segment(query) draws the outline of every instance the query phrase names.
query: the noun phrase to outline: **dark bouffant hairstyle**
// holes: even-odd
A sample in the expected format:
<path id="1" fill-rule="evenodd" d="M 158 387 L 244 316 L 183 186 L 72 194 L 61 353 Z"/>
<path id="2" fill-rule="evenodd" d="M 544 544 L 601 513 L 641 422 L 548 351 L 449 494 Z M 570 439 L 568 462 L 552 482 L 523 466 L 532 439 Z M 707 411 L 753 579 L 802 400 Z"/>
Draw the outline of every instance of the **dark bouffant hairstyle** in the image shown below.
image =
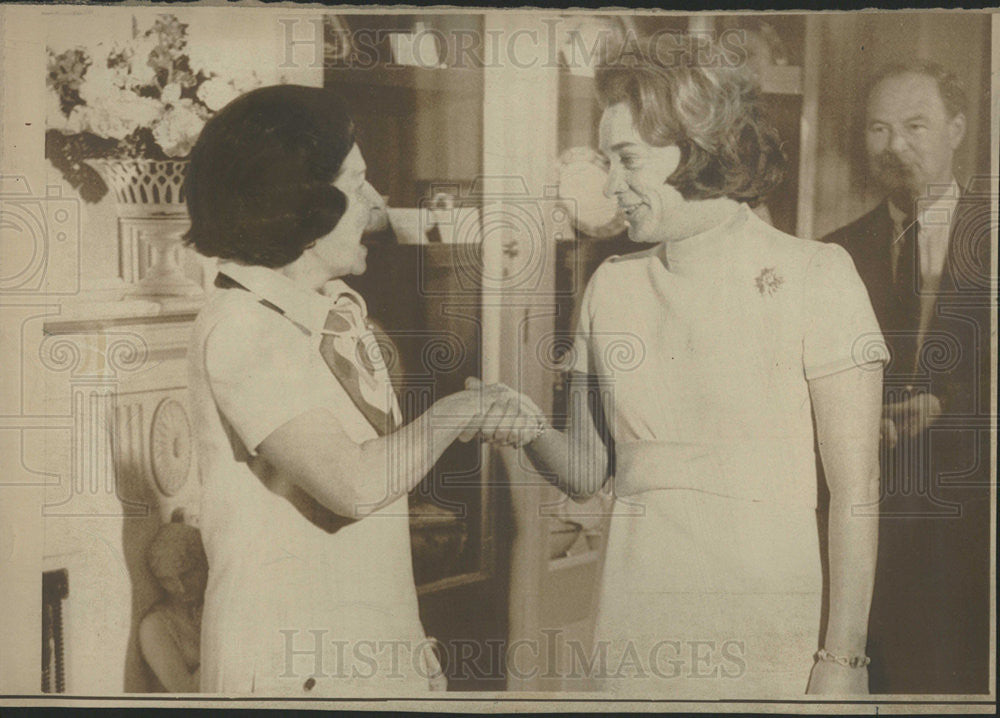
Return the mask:
<path id="1" fill-rule="evenodd" d="M 307 248 L 334 228 L 347 208 L 347 197 L 332 184 L 355 141 L 354 125 L 342 100 L 328 89 L 291 85 L 281 85 L 257 89 L 238 97 L 207 122 L 191 154 L 184 186 L 191 225 L 185 241 L 203 255 L 274 268 L 296 260 Z"/>
<path id="2" fill-rule="evenodd" d="M 785 160 L 777 133 L 764 117 L 760 107 L 758 85 L 743 62 L 728 60 L 724 54 L 692 41 L 690 53 L 658 53 L 655 42 L 648 41 L 639 45 L 640 52 L 605 57 L 597 70 L 598 93 L 604 107 L 626 102 L 630 108 L 639 134 L 647 144 L 655 146 L 677 145 L 681 152 L 681 163 L 667 180 L 686 200 L 724 197 L 756 204 L 782 180 Z"/>

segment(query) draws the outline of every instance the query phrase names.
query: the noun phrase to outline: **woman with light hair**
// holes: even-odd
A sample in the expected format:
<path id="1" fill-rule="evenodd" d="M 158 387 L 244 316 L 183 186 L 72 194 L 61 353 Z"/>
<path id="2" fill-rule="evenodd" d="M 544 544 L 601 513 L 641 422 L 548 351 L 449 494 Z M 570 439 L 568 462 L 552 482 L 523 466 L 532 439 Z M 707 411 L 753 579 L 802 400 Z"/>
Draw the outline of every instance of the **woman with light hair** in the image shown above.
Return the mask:
<path id="1" fill-rule="evenodd" d="M 849 257 L 840 247 L 790 237 L 762 221 L 751 209 L 780 180 L 782 156 L 777 136 L 763 120 L 753 79 L 727 55 L 702 50 L 685 54 L 646 52 L 637 63 L 633 54 L 599 68 L 597 82 L 604 109 L 599 128 L 600 148 L 610 163 L 606 194 L 616 199 L 627 220 L 630 239 L 656 246 L 607 260 L 597 269 L 583 295 L 574 349 L 567 432 L 547 430 L 525 447 L 535 466 L 574 498 L 595 494 L 609 479 L 614 500 L 599 602 L 594 650 L 601 687 L 622 695 L 719 698 L 792 696 L 805 693 L 866 693 L 866 637 L 877 546 L 878 443 L 882 366 L 887 354 L 869 299 Z M 828 529 L 817 517 L 817 442 L 830 495 Z M 829 547 L 828 612 L 825 616 L 821 547 Z"/>

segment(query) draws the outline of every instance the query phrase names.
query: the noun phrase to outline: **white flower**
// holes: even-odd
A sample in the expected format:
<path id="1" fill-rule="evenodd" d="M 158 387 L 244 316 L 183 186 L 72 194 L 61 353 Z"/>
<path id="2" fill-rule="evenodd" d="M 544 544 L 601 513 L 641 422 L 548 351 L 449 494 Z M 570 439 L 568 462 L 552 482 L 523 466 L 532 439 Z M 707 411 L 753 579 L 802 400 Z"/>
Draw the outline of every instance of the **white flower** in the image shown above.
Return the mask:
<path id="1" fill-rule="evenodd" d="M 153 85 L 155 81 L 155 72 L 148 62 L 150 54 L 157 46 L 157 42 L 154 38 L 141 36 L 132 40 L 132 55 L 130 79 L 130 86 L 134 88 Z"/>
<path id="2" fill-rule="evenodd" d="M 208 108 L 214 112 L 219 110 L 240 94 L 232 85 L 218 78 L 212 78 L 201 84 L 197 91 L 197 96 Z"/>
<path id="3" fill-rule="evenodd" d="M 83 128 L 101 137 L 122 140 L 136 129 L 137 125 L 122 113 L 119 105 L 102 101 L 89 106 L 87 112 L 81 116 L 87 126 Z M 72 114 L 70 120 L 74 120 Z"/>
<path id="4" fill-rule="evenodd" d="M 167 155 L 174 158 L 183 157 L 189 154 L 204 125 L 205 120 L 193 110 L 189 103 L 182 103 L 174 106 L 167 110 L 153 126 L 152 131 L 155 140 Z"/>
<path id="5" fill-rule="evenodd" d="M 163 111 L 163 106 L 154 99 L 140 96 L 132 92 L 122 91 L 114 105 L 121 114 L 125 121 L 136 127 L 149 127 L 159 118 Z"/>
<path id="6" fill-rule="evenodd" d="M 140 127 L 149 127 L 161 114 L 161 105 L 150 98 L 143 98 L 129 91 L 119 90 L 113 94 L 74 108 L 62 129 L 63 133 L 77 133 L 87 131 L 102 137 L 118 140 L 122 140 Z"/>
<path id="7" fill-rule="evenodd" d="M 179 102 L 181 94 L 181 86 L 176 83 L 169 83 L 161 90 L 161 101 L 166 104 L 176 104 Z"/>
<path id="8" fill-rule="evenodd" d="M 96 61 L 87 69 L 79 90 L 80 97 L 89 104 L 102 101 L 115 94 L 122 87 L 119 83 L 120 73 L 107 67 L 105 60 L 101 59 Z"/>
<path id="9" fill-rule="evenodd" d="M 111 41 L 92 36 L 82 42 L 91 61 L 83 75 L 78 91 L 83 104 L 74 108 L 68 117 L 60 109 L 58 93 L 50 90 L 46 108 L 48 127 L 66 133 L 89 132 L 109 139 L 122 140 L 140 128 L 148 128 L 166 155 L 180 158 L 189 154 L 207 119 L 238 96 L 273 81 L 271 68 L 261 61 L 259 44 L 250 38 L 220 43 L 219 36 L 232 20 L 219 14 L 212 22 L 192 23 L 187 29 L 187 42 L 181 53 L 186 56 L 191 75 L 171 71 L 172 81 L 161 89 L 158 85 L 156 69 L 149 64 L 150 56 L 162 51 L 159 36 L 141 34 L 126 41 Z M 194 89 L 197 100 L 182 96 Z"/>

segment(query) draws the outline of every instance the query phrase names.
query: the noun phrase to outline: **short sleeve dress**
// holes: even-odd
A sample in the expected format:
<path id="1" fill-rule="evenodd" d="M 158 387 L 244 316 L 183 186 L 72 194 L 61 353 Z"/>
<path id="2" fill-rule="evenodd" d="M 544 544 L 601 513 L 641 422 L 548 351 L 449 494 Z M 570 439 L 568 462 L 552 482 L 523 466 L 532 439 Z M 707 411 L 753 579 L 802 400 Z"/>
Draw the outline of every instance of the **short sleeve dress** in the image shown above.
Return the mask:
<path id="1" fill-rule="evenodd" d="M 888 355 L 865 289 L 848 255 L 840 248 L 781 234 L 743 205 L 730 220 L 705 233 L 604 262 L 593 275 L 582 300 L 573 369 L 600 377 L 605 412 L 615 440 L 614 504 L 599 600 L 594 650 L 607 654 L 597 676 L 600 688 L 620 694 L 718 698 L 796 696 L 804 693 L 820 633 L 823 582 L 817 521 L 817 472 L 808 381 L 860 365 L 879 372 Z"/>
<path id="2" fill-rule="evenodd" d="M 420 620 L 412 566 L 407 497 L 359 521 L 347 522 L 290 490 L 288 480 L 271 469 L 255 451 L 260 442 L 281 425 L 315 407 L 329 410 L 349 437 L 359 444 L 378 435 L 333 375 L 320 354 L 321 328 L 334 300 L 296 287 L 273 271 L 262 267 L 223 267 L 245 287 L 216 290 L 196 320 L 189 353 L 190 384 L 202 487 L 201 528 L 210 569 L 202 623 L 201 687 L 203 692 L 284 696 L 416 695 L 428 690 L 427 654 L 430 650 Z M 381 369 L 386 401 L 396 402 L 385 369 Z"/>

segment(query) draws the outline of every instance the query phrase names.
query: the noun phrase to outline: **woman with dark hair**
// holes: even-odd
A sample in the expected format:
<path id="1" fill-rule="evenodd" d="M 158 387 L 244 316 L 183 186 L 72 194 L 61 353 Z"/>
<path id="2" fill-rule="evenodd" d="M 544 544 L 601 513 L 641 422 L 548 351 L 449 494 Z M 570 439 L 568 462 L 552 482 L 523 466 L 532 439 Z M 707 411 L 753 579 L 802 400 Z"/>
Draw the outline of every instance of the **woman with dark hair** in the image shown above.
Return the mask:
<path id="1" fill-rule="evenodd" d="M 340 278 L 365 271 L 367 255 L 360 238 L 379 196 L 365 179 L 365 162 L 354 138 L 354 125 L 341 100 L 329 91 L 297 85 L 258 89 L 233 101 L 207 124 L 192 153 L 185 184 L 192 223 L 188 240 L 201 254 L 221 258 L 216 290 L 196 320 L 189 354 L 190 386 L 202 482 L 201 529 L 210 568 L 203 615 L 201 685 L 204 692 L 325 695 L 410 694 L 441 684 L 440 672 L 420 623 L 410 552 L 407 496 L 454 439 L 476 433 L 475 414 L 484 413 L 499 390 L 465 391 L 440 399 L 424 414 L 404 427 L 387 370 L 367 320 L 365 301 Z M 503 424 L 519 436 L 513 419 Z"/>
<path id="2" fill-rule="evenodd" d="M 617 199 L 634 241 L 657 243 L 652 249 L 609 259 L 596 270 L 582 297 L 569 394 L 569 429 L 564 433 L 549 429 L 525 446 L 533 463 L 574 498 L 597 493 L 612 472 L 614 503 L 600 593 L 594 651 L 602 686 L 623 696 L 653 693 L 687 697 L 778 697 L 810 692 L 864 693 L 867 689 L 864 649 L 876 556 L 878 479 L 877 445 L 882 367 L 887 354 L 867 296 L 848 255 L 838 247 L 790 237 L 765 223 L 750 210 L 781 178 L 779 139 L 760 116 L 756 87 L 743 69 L 701 49 L 698 56 L 661 61 L 654 52 L 600 68 L 597 82 L 604 107 L 599 130 L 601 149 L 610 163 L 606 194 Z M 817 519 L 816 440 L 830 492 L 829 529 L 820 536 Z M 829 549 L 829 609 L 825 636 L 821 637 L 823 582 L 820 543 Z"/>

